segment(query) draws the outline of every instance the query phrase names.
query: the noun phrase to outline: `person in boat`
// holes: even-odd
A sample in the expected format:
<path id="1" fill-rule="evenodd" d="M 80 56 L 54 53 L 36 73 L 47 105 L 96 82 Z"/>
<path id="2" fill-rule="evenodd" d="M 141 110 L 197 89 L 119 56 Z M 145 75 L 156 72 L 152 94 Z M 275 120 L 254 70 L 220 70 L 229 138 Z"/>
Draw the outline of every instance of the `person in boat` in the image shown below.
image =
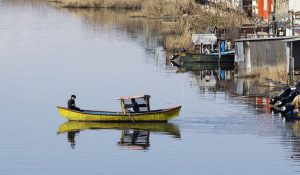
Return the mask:
<path id="1" fill-rule="evenodd" d="M 221 53 L 225 52 L 225 46 L 226 48 L 225 43 L 225 41 L 221 41 L 220 47 L 220 51 Z"/>
<path id="2" fill-rule="evenodd" d="M 186 51 L 186 49 L 185 48 L 182 48 L 178 49 L 178 52 L 181 53 L 185 53 Z"/>
<path id="3" fill-rule="evenodd" d="M 76 107 L 75 101 L 76 97 L 75 95 L 71 95 L 71 97 L 68 101 L 68 108 L 74 110 L 80 110 L 80 108 Z"/>
<path id="4" fill-rule="evenodd" d="M 138 113 L 140 112 L 139 106 L 135 99 L 136 98 L 132 98 L 131 100 L 132 104 L 131 107 L 133 108 L 133 112 Z"/>

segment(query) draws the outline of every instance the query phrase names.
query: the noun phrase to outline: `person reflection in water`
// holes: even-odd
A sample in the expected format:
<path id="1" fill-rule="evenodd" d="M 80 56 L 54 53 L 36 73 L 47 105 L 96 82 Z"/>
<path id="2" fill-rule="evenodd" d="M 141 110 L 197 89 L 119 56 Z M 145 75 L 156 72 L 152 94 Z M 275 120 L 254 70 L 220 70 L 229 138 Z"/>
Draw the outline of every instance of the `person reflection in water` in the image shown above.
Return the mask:
<path id="1" fill-rule="evenodd" d="M 77 110 L 80 111 L 80 108 L 76 107 L 75 101 L 76 97 L 75 95 L 71 95 L 71 97 L 68 101 L 68 108 L 73 110 Z"/>
<path id="2" fill-rule="evenodd" d="M 67 136 L 68 138 L 68 142 L 69 140 L 72 149 L 75 149 L 76 142 L 75 141 L 75 137 L 78 132 L 79 134 L 79 131 L 70 131 L 70 133 L 69 131 Z"/>

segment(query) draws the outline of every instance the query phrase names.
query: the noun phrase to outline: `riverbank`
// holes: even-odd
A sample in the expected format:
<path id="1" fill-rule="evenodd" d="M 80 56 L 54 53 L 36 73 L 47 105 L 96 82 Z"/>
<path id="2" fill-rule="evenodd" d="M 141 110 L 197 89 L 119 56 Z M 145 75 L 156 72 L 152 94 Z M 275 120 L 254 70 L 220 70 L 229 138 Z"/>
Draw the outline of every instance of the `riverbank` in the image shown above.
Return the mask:
<path id="1" fill-rule="evenodd" d="M 212 76 L 209 83 L 198 71 L 176 74 L 176 69 L 168 65 L 162 46 L 161 38 L 162 23 L 157 20 L 130 18 L 121 11 L 90 9 L 57 9 L 41 0 L 4 0 L 0 2 L 1 23 L 0 32 L 1 38 L 0 51 L 2 67 L 0 77 L 6 84 L 0 87 L 2 100 L 0 113 L 3 118 L 0 135 L 2 139 L 0 174 L 25 174 L 36 175 L 49 173 L 78 175 L 82 174 L 129 175 L 143 174 L 147 175 L 169 173 L 173 175 L 192 174 L 242 174 L 246 172 L 253 174 L 279 174 L 292 175 L 300 171 L 299 160 L 299 122 L 289 122 L 277 114 L 270 112 L 266 98 L 257 97 L 265 88 L 256 88 L 248 81 L 239 80 L 228 74 L 228 80 L 219 80 Z M 58 128 L 66 122 L 57 112 L 55 106 L 64 105 L 69 96 L 74 93 L 77 95 L 77 105 L 82 108 L 103 110 L 120 111 L 120 106 L 115 97 L 145 93 L 151 94 L 151 110 L 182 104 L 181 116 L 163 125 L 169 129 L 163 132 L 155 130 L 157 124 L 144 123 L 153 129 L 139 130 L 138 124 L 132 123 L 130 128 L 125 127 L 113 129 L 94 127 L 81 130 L 73 130 L 67 133 L 57 135 Z M 133 146 L 131 139 L 127 145 L 120 145 L 122 133 L 148 134 L 146 146 L 141 145 L 141 138 Z M 123 157 L 130 157 L 130 161 L 123 161 Z"/>
<path id="2" fill-rule="evenodd" d="M 70 9 L 70 11 L 80 8 L 84 8 L 91 9 L 91 12 L 86 11 L 87 14 L 83 15 L 89 18 L 95 11 L 99 11 L 99 8 L 108 8 L 120 13 L 130 18 L 142 18 L 159 21 L 159 27 L 156 27 L 162 35 L 163 45 L 165 50 L 170 51 L 180 48 L 185 48 L 189 50 L 194 50 L 194 45 L 192 41 L 192 33 L 204 33 L 213 27 L 223 28 L 242 25 L 244 23 L 249 23 L 251 19 L 247 18 L 246 15 L 239 11 L 218 6 L 205 6 L 198 4 L 191 0 L 186 0 L 178 2 L 176 7 L 175 1 L 152 0 L 148 1 L 140 0 L 142 1 L 130 0 L 126 1 L 118 0 L 107 1 L 103 0 L 58 0 L 57 7 Z M 240 75 L 243 77 L 253 78 L 257 86 L 280 86 L 288 81 L 285 69 L 285 64 L 280 64 L 274 67 L 264 66 L 252 70 L 248 75 Z M 95 21 L 102 20 L 99 16 Z"/>
<path id="3" fill-rule="evenodd" d="M 220 4 L 212 6 L 208 5 L 201 5 L 192 0 L 173 1 L 157 0 L 126 0 L 128 1 L 120 0 L 51 0 L 51 2 L 56 2 L 57 6 L 64 8 L 107 8 L 119 10 L 125 10 L 130 11 L 129 17 L 140 17 L 152 19 L 161 19 L 163 27 L 162 31 L 164 35 L 164 46 L 166 50 L 174 50 L 183 47 L 193 51 L 192 33 L 203 33 L 207 32 L 209 28 L 217 27 L 222 28 L 235 26 L 239 26 L 245 23 L 249 23 L 251 19 L 248 18 L 243 12 L 233 9 L 226 8 L 225 5 Z"/>

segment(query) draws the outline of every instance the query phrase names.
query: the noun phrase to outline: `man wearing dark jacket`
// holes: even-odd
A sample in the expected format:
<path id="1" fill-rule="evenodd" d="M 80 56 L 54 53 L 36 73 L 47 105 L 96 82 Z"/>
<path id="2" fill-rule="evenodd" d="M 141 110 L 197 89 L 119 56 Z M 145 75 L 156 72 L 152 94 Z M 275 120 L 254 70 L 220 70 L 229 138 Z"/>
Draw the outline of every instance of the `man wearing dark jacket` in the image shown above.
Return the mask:
<path id="1" fill-rule="evenodd" d="M 71 97 L 68 101 L 68 108 L 74 110 L 80 110 L 80 108 L 76 107 L 75 101 L 76 97 L 75 95 L 71 95 Z"/>
<path id="2" fill-rule="evenodd" d="M 139 113 L 140 111 L 139 106 L 135 99 L 136 98 L 133 98 L 131 99 L 133 111 L 136 113 Z"/>

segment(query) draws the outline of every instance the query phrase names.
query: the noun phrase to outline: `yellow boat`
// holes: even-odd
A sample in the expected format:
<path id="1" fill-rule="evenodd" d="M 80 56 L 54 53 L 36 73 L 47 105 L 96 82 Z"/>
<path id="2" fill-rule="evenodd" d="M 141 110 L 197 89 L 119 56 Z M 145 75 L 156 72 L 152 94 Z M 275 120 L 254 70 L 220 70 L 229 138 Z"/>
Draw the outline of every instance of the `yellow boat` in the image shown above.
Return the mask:
<path id="1" fill-rule="evenodd" d="M 122 112 L 99 111 L 87 110 L 74 110 L 63 107 L 57 107 L 59 112 L 61 116 L 71 121 L 87 121 L 110 122 L 165 122 L 178 116 L 180 112 L 181 106 L 178 106 L 165 109 L 154 110 L 150 110 L 150 106 L 149 101 L 150 95 L 142 95 L 144 96 L 122 97 L 117 99 L 121 101 Z M 130 100 L 135 99 L 138 104 L 140 112 L 132 112 L 128 109 L 133 108 Z"/>

